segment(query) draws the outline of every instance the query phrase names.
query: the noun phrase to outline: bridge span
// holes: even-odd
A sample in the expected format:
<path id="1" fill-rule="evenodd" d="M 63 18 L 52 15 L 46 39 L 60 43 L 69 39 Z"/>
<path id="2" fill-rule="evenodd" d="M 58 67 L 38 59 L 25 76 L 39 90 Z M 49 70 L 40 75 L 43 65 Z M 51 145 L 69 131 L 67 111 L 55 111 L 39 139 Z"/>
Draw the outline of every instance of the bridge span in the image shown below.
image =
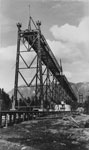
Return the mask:
<path id="1" fill-rule="evenodd" d="M 44 36 L 41 31 L 41 23 L 42 22 L 38 21 L 35 23 L 32 18 L 33 17 L 30 17 L 28 29 L 24 30 L 22 30 L 22 26 L 19 22 L 17 25 L 18 29 L 17 49 L 16 61 L 15 78 L 14 91 L 14 95 L 13 108 L 15 108 L 15 104 L 17 100 L 18 102 L 18 95 L 20 95 L 23 100 L 26 104 L 27 106 L 30 105 L 26 102 L 24 97 L 22 93 L 21 92 L 21 88 L 25 88 L 27 87 L 31 89 L 32 87 L 34 90 L 34 100 L 43 110 L 45 107 L 50 108 L 53 103 L 57 103 L 57 105 L 60 101 L 60 95 L 64 96 L 67 100 L 75 102 L 77 101 L 77 98 L 72 88 L 65 75 L 63 75 L 62 68 L 62 67 L 58 62 L 55 57 L 46 40 Z M 23 85 L 19 85 L 19 83 L 20 77 L 22 81 L 23 79 Z M 28 71 L 29 77 L 29 79 L 26 75 L 25 71 Z M 20 47 L 23 45 L 24 46 L 24 50 Z M 27 56 L 27 58 L 26 58 L 24 54 L 28 55 Z M 31 74 L 34 72 L 34 75 Z"/>
<path id="2" fill-rule="evenodd" d="M 63 75 L 63 71 L 61 63 L 59 64 L 55 57 L 46 40 L 43 34 L 42 34 L 40 26 L 41 26 L 41 22 L 40 21 L 34 22 L 32 18 L 33 17 L 30 17 L 28 29 L 24 30 L 22 30 L 22 26 L 19 22 L 17 25 L 18 30 L 17 45 L 16 63 L 15 74 L 14 93 L 13 97 L 12 108 L 13 109 L 5 111 L 0 110 L 0 127 L 5 126 L 20 122 L 26 120 L 28 120 L 35 117 L 44 116 L 50 114 L 61 113 L 58 111 L 54 111 L 54 109 L 55 105 L 59 105 L 62 101 L 66 102 L 67 101 L 71 106 L 72 102 L 73 104 L 77 102 L 77 98 L 72 88 L 65 75 Z M 26 88 L 30 89 L 30 92 L 28 100 L 26 98 L 23 94 L 23 90 L 27 89 Z M 20 100 L 24 102 L 25 106 L 21 106 L 20 104 Z"/>

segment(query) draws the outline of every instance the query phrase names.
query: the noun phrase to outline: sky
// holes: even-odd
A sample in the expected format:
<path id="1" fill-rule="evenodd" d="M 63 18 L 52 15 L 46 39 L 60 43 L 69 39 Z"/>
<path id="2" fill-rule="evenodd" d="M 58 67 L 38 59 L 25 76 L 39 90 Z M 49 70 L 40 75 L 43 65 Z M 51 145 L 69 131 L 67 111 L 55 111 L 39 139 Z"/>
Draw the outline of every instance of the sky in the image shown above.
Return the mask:
<path id="1" fill-rule="evenodd" d="M 68 81 L 76 83 L 79 82 L 89 82 L 89 0 L 12 0 L 0 0 L 0 87 L 5 89 L 4 90 L 8 92 L 9 91 L 14 87 L 15 69 L 16 52 L 17 48 L 17 29 L 16 25 L 19 21 L 20 22 L 22 23 L 22 29 L 27 29 L 28 25 L 29 13 L 29 4 L 30 6 L 30 13 L 34 20 L 35 21 L 40 20 L 42 24 L 41 27 L 42 34 L 44 35 L 48 43 L 58 62 L 60 62 L 60 57 L 62 61 L 63 71 L 66 76 L 68 80 Z"/>

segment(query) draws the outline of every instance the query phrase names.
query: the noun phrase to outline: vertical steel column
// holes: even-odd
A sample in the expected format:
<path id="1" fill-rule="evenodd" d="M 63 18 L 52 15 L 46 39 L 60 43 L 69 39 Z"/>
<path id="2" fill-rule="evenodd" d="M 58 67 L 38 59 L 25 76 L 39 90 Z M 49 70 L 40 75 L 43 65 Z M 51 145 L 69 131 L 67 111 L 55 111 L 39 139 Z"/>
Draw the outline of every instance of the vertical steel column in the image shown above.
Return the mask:
<path id="1" fill-rule="evenodd" d="M 41 106 L 42 110 L 44 108 L 43 104 L 44 103 L 43 100 L 44 102 L 43 98 L 44 100 L 43 91 L 43 81 L 42 68 L 41 55 L 41 50 L 40 43 L 41 45 L 40 41 L 41 29 L 40 31 L 41 22 L 39 21 L 37 22 L 38 30 L 38 60 L 39 70 L 40 84 L 40 94 Z"/>
<path id="2" fill-rule="evenodd" d="M 38 95 L 37 97 L 38 91 L 38 56 L 37 58 L 37 62 L 36 75 L 36 82 L 35 95 L 35 100 L 37 104 L 38 99 Z"/>
<path id="3" fill-rule="evenodd" d="M 60 83 L 58 83 L 58 100 L 60 103 Z"/>
<path id="4" fill-rule="evenodd" d="M 49 81 L 49 69 L 47 67 L 47 72 L 46 85 L 46 101 L 48 101 L 48 93 Z"/>
<path id="5" fill-rule="evenodd" d="M 51 76 L 50 72 L 48 72 L 49 78 L 49 110 L 51 107 L 51 97 L 52 99 L 51 94 L 52 94 L 51 87 Z"/>
<path id="6" fill-rule="evenodd" d="M 19 65 L 19 61 L 20 47 L 20 37 L 21 25 L 19 22 L 17 25 L 18 29 L 18 33 L 17 44 L 17 48 L 16 61 L 15 75 L 14 91 L 14 98 L 12 106 L 12 109 L 15 109 L 15 104 L 17 100 L 17 96 L 18 86 L 18 77 Z"/>
<path id="7" fill-rule="evenodd" d="M 58 96 L 57 87 L 58 89 L 57 83 L 57 79 L 55 77 L 55 98 L 57 101 Z"/>
<path id="8" fill-rule="evenodd" d="M 54 77 L 53 75 L 52 84 L 52 99 L 54 102 Z"/>

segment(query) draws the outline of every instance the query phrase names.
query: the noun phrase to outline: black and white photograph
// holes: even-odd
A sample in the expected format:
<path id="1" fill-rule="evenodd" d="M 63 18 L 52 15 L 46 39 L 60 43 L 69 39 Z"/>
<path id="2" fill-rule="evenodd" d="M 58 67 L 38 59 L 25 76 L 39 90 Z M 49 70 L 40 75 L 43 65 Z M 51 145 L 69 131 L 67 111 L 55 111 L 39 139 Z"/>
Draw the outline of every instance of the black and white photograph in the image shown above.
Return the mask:
<path id="1" fill-rule="evenodd" d="M 89 0 L 0 0 L 0 150 L 89 150 Z"/>

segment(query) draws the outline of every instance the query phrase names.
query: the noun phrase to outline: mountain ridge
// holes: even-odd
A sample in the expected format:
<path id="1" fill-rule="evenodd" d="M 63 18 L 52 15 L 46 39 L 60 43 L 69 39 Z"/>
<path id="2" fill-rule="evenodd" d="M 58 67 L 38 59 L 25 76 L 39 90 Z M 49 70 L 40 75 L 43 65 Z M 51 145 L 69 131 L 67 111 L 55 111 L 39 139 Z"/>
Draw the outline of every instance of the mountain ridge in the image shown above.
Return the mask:
<path id="1" fill-rule="evenodd" d="M 78 99 L 79 99 L 79 96 L 80 94 L 83 95 L 83 101 L 85 101 L 87 97 L 88 95 L 89 97 L 89 82 L 84 82 L 74 83 L 70 82 L 70 84 L 72 88 Z M 22 88 L 21 91 L 23 95 L 27 98 L 27 97 L 31 97 L 34 93 L 34 87 L 31 88 L 27 87 L 28 88 Z M 13 89 L 9 92 L 8 93 L 10 97 L 13 95 L 14 91 L 14 89 Z"/>

